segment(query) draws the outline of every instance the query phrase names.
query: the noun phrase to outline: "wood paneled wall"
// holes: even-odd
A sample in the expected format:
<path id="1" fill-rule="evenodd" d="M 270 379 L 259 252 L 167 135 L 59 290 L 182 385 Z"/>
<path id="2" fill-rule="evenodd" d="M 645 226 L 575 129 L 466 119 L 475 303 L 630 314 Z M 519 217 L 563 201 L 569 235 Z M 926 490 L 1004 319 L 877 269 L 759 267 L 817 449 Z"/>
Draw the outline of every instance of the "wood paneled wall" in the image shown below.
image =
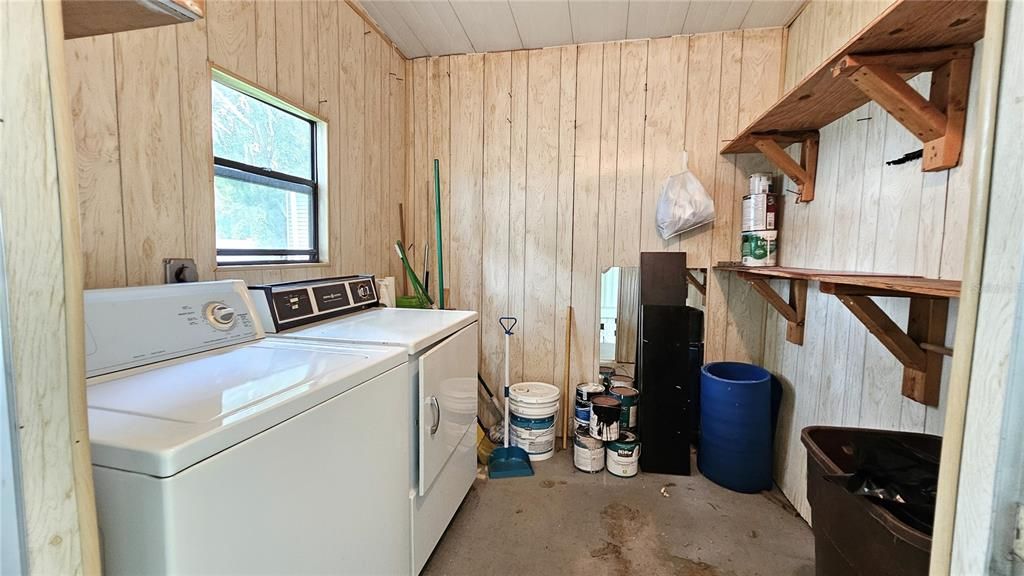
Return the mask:
<path id="1" fill-rule="evenodd" d="M 389 245 L 399 237 L 398 205 L 406 189 L 406 74 L 408 62 L 343 0 L 220 0 L 208 3 L 208 17 L 195 23 L 66 41 L 68 76 L 75 128 L 86 288 L 162 283 L 162 258 L 187 256 L 196 259 L 201 279 L 239 278 L 256 283 L 353 273 L 397 274 L 401 271 Z M 328 121 L 328 156 L 329 224 L 329 266 L 216 267 L 215 250 L 209 62 L 251 81 Z"/>
<path id="2" fill-rule="evenodd" d="M 815 201 L 799 206 L 787 194 L 780 235 L 779 261 L 786 266 L 922 275 L 927 277 L 959 279 L 963 264 L 969 188 L 973 160 L 976 105 L 971 100 L 962 162 L 950 171 L 922 173 L 919 161 L 889 167 L 884 162 L 921 148 L 921 143 L 877 105 L 869 103 L 821 130 Z M 805 518 L 811 518 L 806 496 L 806 452 L 799 439 L 802 427 L 817 424 L 942 433 L 950 358 L 945 360 L 940 407 L 926 407 L 901 396 L 902 365 L 833 297 L 819 292 L 814 282 L 808 292 L 806 328 L 803 347 L 785 341 L 786 321 L 772 309 L 768 309 L 762 364 L 782 380 L 784 392 L 776 443 L 776 481 Z M 790 29 L 786 82 L 796 81 L 848 40 L 890 2 L 814 1 L 809 4 Z M 878 304 L 905 329 L 908 312 L 908 300 L 881 298 Z M 952 345 L 958 300 L 951 302 L 946 344 Z M 911 82 L 918 91 L 927 94 L 931 74 L 923 74 Z M 981 45 L 977 46 L 971 86 L 972 99 L 977 87 Z M 788 286 L 778 281 L 775 288 L 785 296 Z M 787 180 L 784 187 L 796 188 Z"/>
<path id="3" fill-rule="evenodd" d="M 503 335 L 496 318 L 508 314 L 520 319 L 512 344 L 512 380 L 540 380 L 561 385 L 565 362 L 570 362 L 572 382 L 596 378 L 599 280 L 602 271 L 613 265 L 637 266 L 641 250 L 685 250 L 691 267 L 706 267 L 715 260 L 739 258 L 739 199 L 747 188 L 746 173 L 767 168 L 758 155 L 720 157 L 719 146 L 781 94 L 783 30 L 776 28 L 532 50 L 420 59 L 412 61 L 411 171 L 406 229 L 415 245 L 412 258 L 418 271 L 423 267 L 422 246 L 429 241 L 432 291 L 436 292 L 436 273 L 431 162 L 440 159 L 445 277 L 454 306 L 481 312 L 481 374 L 494 386 L 502 381 Z M 665 177 L 679 171 L 682 150 L 689 152 L 689 166 L 716 200 L 719 210 L 716 223 L 666 242 L 657 235 L 653 214 Z M 745 325 L 733 322 L 734 346 L 760 352 L 761 325 L 747 335 Z M 573 336 L 568 360 L 563 346 L 567 306 L 574 306 Z M 760 312 L 764 305 L 752 297 L 747 304 Z"/>

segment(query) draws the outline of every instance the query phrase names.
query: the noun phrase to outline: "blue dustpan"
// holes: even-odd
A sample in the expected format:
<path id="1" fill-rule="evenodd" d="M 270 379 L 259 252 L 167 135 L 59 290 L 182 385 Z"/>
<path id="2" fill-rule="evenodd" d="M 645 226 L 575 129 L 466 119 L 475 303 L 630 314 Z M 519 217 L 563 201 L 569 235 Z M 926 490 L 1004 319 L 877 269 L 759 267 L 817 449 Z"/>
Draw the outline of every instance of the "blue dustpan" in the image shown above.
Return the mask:
<path id="1" fill-rule="evenodd" d="M 516 319 L 509 317 L 501 317 L 499 323 L 505 331 L 505 357 L 504 416 L 504 446 L 494 449 L 488 461 L 489 477 L 493 479 L 532 476 L 533 472 L 528 453 L 522 447 L 510 446 L 509 441 L 509 356 L 509 341 Z"/>
<path id="2" fill-rule="evenodd" d="M 514 446 L 498 447 L 493 450 L 488 462 L 489 475 L 491 479 L 532 476 L 533 472 L 528 453 L 524 449 Z"/>

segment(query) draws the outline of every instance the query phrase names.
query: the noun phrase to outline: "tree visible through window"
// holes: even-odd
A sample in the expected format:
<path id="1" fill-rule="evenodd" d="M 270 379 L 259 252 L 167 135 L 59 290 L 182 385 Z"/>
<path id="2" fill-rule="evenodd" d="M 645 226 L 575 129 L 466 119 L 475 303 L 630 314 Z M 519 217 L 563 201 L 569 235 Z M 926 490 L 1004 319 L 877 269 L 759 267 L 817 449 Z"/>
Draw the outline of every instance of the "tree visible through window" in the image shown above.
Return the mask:
<path id="1" fill-rule="evenodd" d="M 217 262 L 223 264 L 247 264 L 318 261 L 316 142 L 316 123 L 219 82 L 215 76 L 212 85 L 212 111 Z"/>

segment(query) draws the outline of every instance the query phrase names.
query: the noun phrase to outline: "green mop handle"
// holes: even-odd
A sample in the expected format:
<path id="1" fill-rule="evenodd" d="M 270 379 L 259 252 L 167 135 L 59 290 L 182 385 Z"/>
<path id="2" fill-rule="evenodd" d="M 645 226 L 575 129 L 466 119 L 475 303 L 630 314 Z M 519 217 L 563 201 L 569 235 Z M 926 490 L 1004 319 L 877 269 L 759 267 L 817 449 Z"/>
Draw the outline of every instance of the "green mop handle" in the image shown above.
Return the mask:
<path id="1" fill-rule="evenodd" d="M 439 160 L 435 158 L 433 164 L 435 196 L 436 232 L 438 267 L 438 293 L 439 309 L 445 309 L 444 288 L 444 275 L 442 241 L 441 202 L 440 177 L 439 174 Z"/>

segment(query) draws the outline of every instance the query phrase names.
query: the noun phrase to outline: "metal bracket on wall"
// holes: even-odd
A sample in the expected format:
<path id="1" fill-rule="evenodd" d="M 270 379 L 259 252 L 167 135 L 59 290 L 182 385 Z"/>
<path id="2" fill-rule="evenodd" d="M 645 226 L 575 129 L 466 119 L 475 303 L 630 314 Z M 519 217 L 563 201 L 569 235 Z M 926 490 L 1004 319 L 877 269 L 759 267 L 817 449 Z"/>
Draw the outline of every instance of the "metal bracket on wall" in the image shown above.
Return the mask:
<path id="1" fill-rule="evenodd" d="M 761 296 L 787 320 L 787 341 L 799 345 L 803 345 L 804 335 L 804 326 L 806 311 L 807 280 L 793 278 L 789 278 L 789 294 L 788 301 L 784 299 L 774 289 L 763 276 L 758 276 L 739 271 L 738 276 L 749 283 Z"/>
<path id="2" fill-rule="evenodd" d="M 941 378 L 949 299 L 923 296 L 898 291 L 820 282 L 820 292 L 835 295 L 904 366 L 902 394 L 918 402 L 931 406 L 938 406 Z M 905 297 L 910 298 L 910 306 L 907 331 L 902 329 L 872 300 L 870 296 Z"/>
<path id="3" fill-rule="evenodd" d="M 803 135 L 801 141 L 801 160 L 799 164 L 785 152 L 785 151 L 771 135 L 754 135 L 754 146 L 774 165 L 797 184 L 799 196 L 798 202 L 811 202 L 814 198 L 814 192 L 818 153 L 819 135 L 816 130 Z"/>
<path id="4" fill-rule="evenodd" d="M 833 78 L 846 77 L 863 93 L 877 103 L 924 143 L 923 171 L 945 170 L 958 165 L 961 153 L 972 64 L 973 46 L 967 45 L 928 50 L 844 56 L 832 69 Z M 924 71 L 932 71 L 931 87 L 927 100 L 908 84 L 906 79 Z"/>

